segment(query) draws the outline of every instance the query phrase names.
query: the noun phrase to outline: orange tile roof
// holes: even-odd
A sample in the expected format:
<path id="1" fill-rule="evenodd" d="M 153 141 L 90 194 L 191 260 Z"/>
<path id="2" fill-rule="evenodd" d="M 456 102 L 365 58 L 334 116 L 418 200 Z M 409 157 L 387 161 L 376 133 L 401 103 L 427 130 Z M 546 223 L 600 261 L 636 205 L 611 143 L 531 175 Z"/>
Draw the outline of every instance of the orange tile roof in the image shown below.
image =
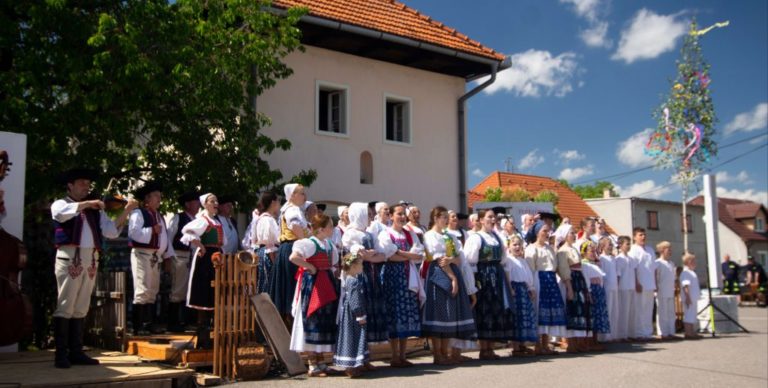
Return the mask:
<path id="1" fill-rule="evenodd" d="M 570 217 L 572 224 L 577 225 L 583 218 L 590 217 L 598 217 L 597 213 L 580 197 L 573 191 L 551 178 L 545 177 L 495 171 L 468 192 L 468 207 L 472 207 L 474 203 L 483 201 L 485 192 L 489 188 L 493 188 L 500 187 L 506 190 L 513 190 L 519 188 L 525 189 L 534 195 L 543 190 L 550 190 L 557 193 L 559 200 L 557 206 L 557 210 L 561 217 Z"/>
<path id="2" fill-rule="evenodd" d="M 766 213 L 765 207 L 759 204 L 749 201 L 727 198 L 718 198 L 718 216 L 719 220 L 740 237 L 744 242 L 757 241 L 768 241 L 768 233 L 763 233 L 755 232 L 746 225 L 737 219 L 742 210 L 741 206 L 754 207 L 756 210 L 751 217 L 755 217 L 758 209 Z M 687 202 L 690 204 L 697 205 L 704 205 L 704 197 L 700 195 Z"/>
<path id="3" fill-rule="evenodd" d="M 500 61 L 504 60 L 504 55 L 473 40 L 456 30 L 436 21 L 414 9 L 394 0 L 273 0 L 273 5 L 278 8 L 305 7 L 309 9 L 309 15 L 350 24 L 456 50 Z"/>

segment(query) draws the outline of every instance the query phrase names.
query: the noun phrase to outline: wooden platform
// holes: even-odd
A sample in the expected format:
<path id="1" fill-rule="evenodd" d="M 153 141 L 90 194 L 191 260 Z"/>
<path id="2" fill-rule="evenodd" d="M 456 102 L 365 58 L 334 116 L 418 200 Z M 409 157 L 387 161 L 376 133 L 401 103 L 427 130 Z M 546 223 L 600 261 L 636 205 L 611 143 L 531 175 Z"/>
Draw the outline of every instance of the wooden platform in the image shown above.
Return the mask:
<path id="1" fill-rule="evenodd" d="M 196 338 L 194 335 L 169 335 L 157 335 L 127 338 L 125 345 L 126 353 L 138 356 L 143 360 L 162 362 L 166 364 L 177 365 L 184 368 L 192 368 L 208 366 L 212 365 L 213 357 L 213 350 L 195 350 Z"/>
<path id="2" fill-rule="evenodd" d="M 138 356 L 112 351 L 92 351 L 87 353 L 91 356 L 97 358 L 102 364 L 97 366 L 74 366 L 69 369 L 58 369 L 53 366 L 54 353 L 50 351 L 40 351 L 38 352 L 0 353 L 0 386 L 10 385 L 24 387 L 85 387 L 89 388 L 102 387 L 161 387 L 166 388 L 191 385 L 195 377 L 195 372 L 189 369 L 175 368 L 154 363 L 142 362 Z"/>

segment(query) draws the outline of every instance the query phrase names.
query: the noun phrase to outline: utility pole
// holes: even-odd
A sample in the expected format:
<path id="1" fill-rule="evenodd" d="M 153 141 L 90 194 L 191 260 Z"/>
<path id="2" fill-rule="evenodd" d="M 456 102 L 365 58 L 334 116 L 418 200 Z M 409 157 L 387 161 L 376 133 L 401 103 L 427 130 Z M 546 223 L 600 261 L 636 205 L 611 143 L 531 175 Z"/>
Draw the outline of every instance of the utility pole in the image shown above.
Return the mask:
<path id="1" fill-rule="evenodd" d="M 513 159 L 511 158 L 513 157 L 508 157 L 504 160 L 505 166 L 505 171 L 509 173 L 513 172 L 512 171 L 511 164 Z"/>

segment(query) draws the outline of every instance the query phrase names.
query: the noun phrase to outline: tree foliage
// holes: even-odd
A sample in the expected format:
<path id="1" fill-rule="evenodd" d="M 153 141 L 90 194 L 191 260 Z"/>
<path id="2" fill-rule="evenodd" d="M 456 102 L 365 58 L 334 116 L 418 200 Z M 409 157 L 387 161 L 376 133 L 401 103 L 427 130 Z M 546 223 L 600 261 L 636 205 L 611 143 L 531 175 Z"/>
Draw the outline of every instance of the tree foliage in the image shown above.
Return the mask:
<path id="1" fill-rule="evenodd" d="M 528 191 L 522 188 L 518 188 L 511 190 L 503 189 L 499 187 L 495 187 L 486 189 L 484 200 L 487 202 L 528 202 L 532 200 L 532 194 Z"/>
<path id="2" fill-rule="evenodd" d="M 0 130 L 28 134 L 27 204 L 49 200 L 62 191 L 50 179 L 60 171 L 75 166 L 92 166 L 117 179 L 117 186 L 124 189 L 142 175 L 164 182 L 167 197 L 197 187 L 207 191 L 236 194 L 246 203 L 254 203 L 259 190 L 271 188 L 284 178 L 279 171 L 271 169 L 263 156 L 291 148 L 285 139 L 272 139 L 259 131 L 270 124 L 269 118 L 256 110 L 256 97 L 292 72 L 281 59 L 300 47 L 297 22 L 304 10 L 291 10 L 282 16 L 265 11 L 268 2 L 256 0 L 242 2 L 219 0 L 202 2 L 193 0 L 107 1 L 90 2 L 55 0 L 40 2 L 12 2 L 2 7 L 0 18 L 2 32 L 0 74 Z M 298 179 L 311 183 L 314 171 L 304 171 Z"/>
<path id="3" fill-rule="evenodd" d="M 613 184 L 606 181 L 597 181 L 591 185 L 580 185 L 572 186 L 569 182 L 564 179 L 560 179 L 558 182 L 575 192 L 581 199 L 598 198 L 603 198 L 605 190 L 609 190 L 611 197 L 617 197 L 618 195 Z"/>
<path id="4" fill-rule="evenodd" d="M 551 190 L 540 190 L 533 198 L 533 202 L 547 202 L 552 203 L 555 207 L 559 201 L 559 197 L 557 193 Z"/>

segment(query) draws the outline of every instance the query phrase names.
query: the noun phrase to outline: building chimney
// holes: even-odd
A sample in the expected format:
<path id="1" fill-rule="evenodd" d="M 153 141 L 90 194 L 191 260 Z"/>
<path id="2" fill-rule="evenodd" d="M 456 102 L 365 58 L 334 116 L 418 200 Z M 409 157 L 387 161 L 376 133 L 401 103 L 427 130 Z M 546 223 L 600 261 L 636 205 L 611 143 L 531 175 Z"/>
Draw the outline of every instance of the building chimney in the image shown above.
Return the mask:
<path id="1" fill-rule="evenodd" d="M 611 190 L 609 189 L 604 189 L 603 194 L 603 198 L 611 198 Z"/>

